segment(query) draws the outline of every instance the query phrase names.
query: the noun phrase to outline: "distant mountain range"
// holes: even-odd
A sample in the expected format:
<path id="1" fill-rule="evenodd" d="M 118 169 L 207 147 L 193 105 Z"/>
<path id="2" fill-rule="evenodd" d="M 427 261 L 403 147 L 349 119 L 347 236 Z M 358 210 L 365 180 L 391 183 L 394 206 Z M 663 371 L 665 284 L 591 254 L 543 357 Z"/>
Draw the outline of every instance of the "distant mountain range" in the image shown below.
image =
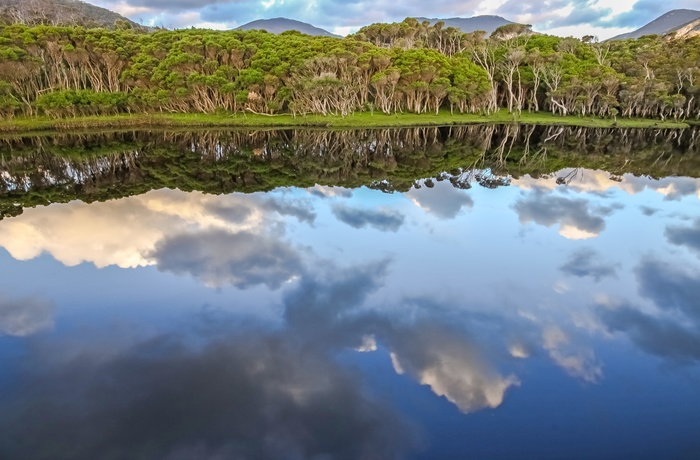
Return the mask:
<path id="1" fill-rule="evenodd" d="M 286 31 L 295 30 L 308 35 L 317 36 L 340 37 L 325 30 L 314 26 L 310 24 L 285 18 L 275 18 L 273 19 L 265 19 L 253 21 L 237 28 L 236 30 L 265 30 L 271 33 L 278 34 Z"/>
<path id="2" fill-rule="evenodd" d="M 459 18 L 459 17 L 440 19 L 434 18 L 415 18 L 420 22 L 427 20 L 433 25 L 437 22 L 440 21 L 444 22 L 445 27 L 453 27 L 459 29 L 465 33 L 469 33 L 481 30 L 487 32 L 489 35 L 498 28 L 505 25 L 514 23 L 499 16 L 483 15 L 466 18 Z"/>
<path id="3" fill-rule="evenodd" d="M 0 21 L 7 23 L 22 23 L 32 25 L 42 24 L 53 25 L 81 25 L 87 27 L 95 27 L 114 28 L 118 26 L 124 27 L 143 28 L 143 27 L 127 18 L 107 9 L 77 0 L 0 0 Z"/>
<path id="4" fill-rule="evenodd" d="M 683 9 L 673 10 L 663 15 L 639 29 L 629 33 L 619 35 L 609 40 L 620 40 L 634 38 L 639 38 L 646 35 L 664 35 L 676 33 L 681 29 L 687 28 L 690 24 L 690 29 L 676 38 L 683 38 L 693 33 L 693 28 L 697 33 L 697 28 L 700 24 L 695 24 L 694 28 L 691 23 L 696 23 L 700 18 L 700 11 Z"/>
<path id="5" fill-rule="evenodd" d="M 0 23 L 13 23 L 63 25 L 81 25 L 87 27 L 103 27 L 107 28 L 128 27 L 148 29 L 110 10 L 78 0 L 0 0 Z M 619 40 L 631 38 L 638 38 L 645 35 L 666 35 L 679 39 L 700 35 L 700 10 L 677 9 L 663 15 L 635 31 L 614 37 L 609 40 Z M 263 30 L 277 34 L 287 31 L 295 30 L 305 34 L 316 36 L 340 37 L 328 31 L 300 21 L 284 18 L 258 20 L 242 25 L 236 30 Z M 454 17 L 441 19 L 435 18 L 417 17 L 418 22 L 429 21 L 432 25 L 441 20 L 448 27 L 454 27 L 466 33 L 482 30 L 490 34 L 498 28 L 513 22 L 499 16 L 484 15 L 467 18 Z"/>
<path id="6" fill-rule="evenodd" d="M 277 34 L 291 30 L 295 30 L 309 35 L 320 36 L 339 37 L 339 36 L 307 23 L 283 18 L 257 20 L 238 27 L 237 30 L 265 30 L 269 32 Z M 414 18 L 420 22 L 429 21 L 432 25 L 440 21 L 444 22 L 445 27 L 454 27 L 466 33 L 482 30 L 490 34 L 499 27 L 513 23 L 499 16 L 476 16 L 469 18 L 447 18 L 443 19 L 422 17 Z"/>

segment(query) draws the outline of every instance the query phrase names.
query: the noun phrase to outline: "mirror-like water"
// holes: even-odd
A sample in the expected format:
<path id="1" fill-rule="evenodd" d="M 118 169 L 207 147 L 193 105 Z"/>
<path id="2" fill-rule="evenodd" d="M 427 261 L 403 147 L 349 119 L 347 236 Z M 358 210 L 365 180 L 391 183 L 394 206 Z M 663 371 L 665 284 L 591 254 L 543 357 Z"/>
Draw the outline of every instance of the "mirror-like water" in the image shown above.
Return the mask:
<path id="1" fill-rule="evenodd" d="M 110 133 L 3 139 L 0 181 L 0 458 L 181 459 L 698 458 L 700 451 L 700 168 L 697 131 L 592 130 L 552 127 L 476 126 L 359 132 L 342 131 Z"/>

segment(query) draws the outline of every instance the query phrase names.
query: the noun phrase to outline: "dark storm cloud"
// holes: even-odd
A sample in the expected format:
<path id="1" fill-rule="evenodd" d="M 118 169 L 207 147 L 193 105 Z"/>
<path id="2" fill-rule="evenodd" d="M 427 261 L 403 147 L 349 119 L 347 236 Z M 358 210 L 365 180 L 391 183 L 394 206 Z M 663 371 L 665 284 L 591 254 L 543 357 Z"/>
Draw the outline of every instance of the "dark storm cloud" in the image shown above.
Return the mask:
<path id="1" fill-rule="evenodd" d="M 342 222 L 354 228 L 358 229 L 366 227 L 372 227 L 378 230 L 388 232 L 397 232 L 404 223 L 405 217 L 396 211 L 384 209 L 376 210 L 372 210 L 353 208 L 343 205 L 335 205 L 333 208 L 333 214 Z"/>
<path id="2" fill-rule="evenodd" d="M 653 316 L 629 305 L 624 305 L 614 308 L 599 308 L 600 317 L 610 330 L 626 333 L 643 351 L 676 361 L 700 360 L 700 285 L 700 274 L 687 271 L 651 258 L 646 258 L 636 270 L 640 292 L 643 296 L 651 300 L 660 311 L 660 315 Z"/>
<path id="3" fill-rule="evenodd" d="M 521 223 L 526 224 L 531 222 L 548 227 L 558 225 L 572 227 L 591 234 L 597 235 L 605 229 L 605 222 L 602 217 L 611 214 L 612 208 L 591 210 L 588 201 L 580 199 L 572 199 L 553 195 L 540 190 L 536 190 L 515 203 L 514 208 L 518 215 Z"/>
<path id="4" fill-rule="evenodd" d="M 26 336 L 53 326 L 53 307 L 48 301 L 38 298 L 21 298 L 15 299 L 7 298 L 0 293 L 0 336 L 4 335 L 15 336 Z"/>
<path id="5" fill-rule="evenodd" d="M 669 242 L 675 245 L 683 246 L 699 255 L 700 255 L 700 218 L 694 222 L 693 226 L 688 227 L 680 226 L 668 226 L 665 232 L 665 235 Z"/>
<path id="6" fill-rule="evenodd" d="M 2 394 L 0 418 L 0 452 L 3 458 L 43 460 L 80 459 L 160 459 L 183 460 L 254 459 L 323 459 L 400 458 L 405 451 L 414 447 L 415 434 L 386 405 L 364 395 L 359 379 L 333 362 L 325 352 L 301 347 L 292 336 L 261 332 L 257 334 L 212 341 L 203 336 L 206 345 L 196 348 L 172 337 L 160 337 L 142 342 L 106 357 L 101 354 L 82 354 L 56 366 L 51 355 L 60 343 L 43 349 L 47 356 L 31 356 L 37 372 L 24 369 L 14 392 Z"/>
<path id="7" fill-rule="evenodd" d="M 560 267 L 561 271 L 572 276 L 581 277 L 591 277 L 597 282 L 606 277 L 611 277 L 616 275 L 617 265 L 613 265 L 602 261 L 602 256 L 594 250 L 589 248 L 584 248 L 572 254 L 564 265 Z"/>
<path id="8" fill-rule="evenodd" d="M 155 260 L 159 270 L 180 274 L 187 274 L 213 287 L 232 285 L 243 289 L 262 284 L 272 289 L 276 289 L 302 271 L 302 262 L 299 254 L 286 243 L 269 236 L 247 232 L 234 233 L 222 230 L 210 230 L 205 232 L 180 235 L 164 239 L 158 243 L 149 257 Z"/>

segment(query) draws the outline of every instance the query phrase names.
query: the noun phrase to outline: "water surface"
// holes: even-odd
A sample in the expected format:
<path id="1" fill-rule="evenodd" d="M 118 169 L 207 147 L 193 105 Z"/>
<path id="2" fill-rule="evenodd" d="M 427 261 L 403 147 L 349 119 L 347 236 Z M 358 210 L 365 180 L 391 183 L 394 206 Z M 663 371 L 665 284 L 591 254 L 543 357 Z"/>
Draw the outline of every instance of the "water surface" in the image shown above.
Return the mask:
<path id="1" fill-rule="evenodd" d="M 302 131 L 126 132 L 3 139 L 0 189 L 0 458 L 181 459 L 698 458 L 700 452 L 700 169 L 696 131 L 608 130 L 550 127 L 484 126 L 375 131 Z"/>

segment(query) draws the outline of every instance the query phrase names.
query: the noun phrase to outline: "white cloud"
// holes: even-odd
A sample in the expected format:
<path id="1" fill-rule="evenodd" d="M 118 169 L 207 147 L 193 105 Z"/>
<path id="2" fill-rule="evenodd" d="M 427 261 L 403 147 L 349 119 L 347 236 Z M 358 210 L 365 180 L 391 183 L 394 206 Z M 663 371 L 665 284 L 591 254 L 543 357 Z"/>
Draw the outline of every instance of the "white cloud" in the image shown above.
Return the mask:
<path id="1" fill-rule="evenodd" d="M 570 336 L 557 326 L 550 326 L 544 329 L 542 336 L 543 344 L 543 348 L 549 352 L 550 358 L 570 375 L 593 383 L 599 381 L 603 374 L 602 366 L 597 360 L 593 351 L 584 347 L 578 347 L 572 346 Z"/>
<path id="2" fill-rule="evenodd" d="M 478 347 L 448 328 L 427 324 L 417 324 L 412 329 L 403 331 L 404 335 L 395 338 L 390 345 L 392 349 L 390 355 L 393 367 L 398 374 L 407 374 L 422 384 L 429 386 L 436 395 L 443 396 L 465 413 L 469 413 L 486 408 L 496 408 L 502 404 L 506 392 L 510 387 L 519 385 L 519 381 L 514 375 L 502 376 L 486 362 L 482 358 Z"/>
<path id="3" fill-rule="evenodd" d="M 67 266 L 73 266 L 85 262 L 92 262 L 99 268 L 114 265 L 124 268 L 152 265 L 156 262 L 148 256 L 161 240 L 184 233 L 217 230 L 232 232 L 250 231 L 260 233 L 269 228 L 265 223 L 278 218 L 278 213 L 293 212 L 294 208 L 284 209 L 279 203 L 274 205 L 259 195 L 239 195 L 215 196 L 196 192 L 186 193 L 175 190 L 158 190 L 134 197 L 100 203 L 86 204 L 78 201 L 24 210 L 23 215 L 0 221 L 0 244 L 17 260 L 29 260 L 46 252 Z"/>

